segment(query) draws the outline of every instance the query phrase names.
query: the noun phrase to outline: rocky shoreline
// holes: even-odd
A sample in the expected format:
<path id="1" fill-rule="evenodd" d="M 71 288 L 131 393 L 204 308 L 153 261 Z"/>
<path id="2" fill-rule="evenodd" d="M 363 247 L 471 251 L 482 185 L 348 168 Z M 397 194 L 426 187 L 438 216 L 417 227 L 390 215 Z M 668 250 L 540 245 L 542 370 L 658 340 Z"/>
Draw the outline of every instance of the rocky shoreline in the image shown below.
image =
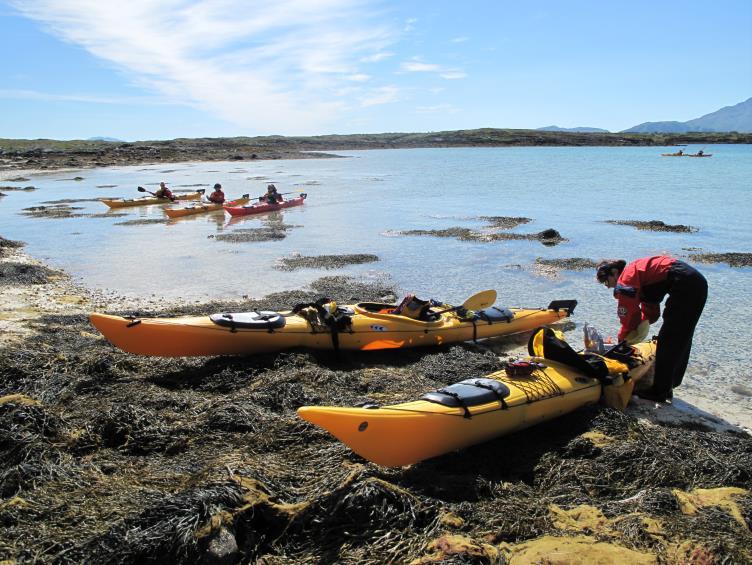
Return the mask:
<path id="1" fill-rule="evenodd" d="M 487 375 L 520 350 L 527 336 L 422 350 L 345 355 L 341 360 L 324 353 L 296 351 L 243 358 L 179 359 L 140 358 L 115 350 L 88 324 L 87 313 L 96 310 L 144 315 L 170 315 L 256 308 L 279 309 L 325 294 L 345 303 L 353 298 L 394 302 L 397 298 L 390 286 L 327 276 L 306 289 L 275 294 L 256 301 L 166 304 L 157 296 L 137 302 L 77 287 L 66 274 L 49 268 L 25 254 L 19 242 L 0 241 L 0 560 L 67 563 L 156 561 L 185 563 L 282 562 L 541 562 L 556 553 L 563 562 L 736 563 L 752 561 L 752 439 L 748 434 L 682 402 L 658 409 L 648 402 L 635 400 L 625 414 L 601 407 L 586 408 L 531 429 L 402 469 L 384 469 L 366 462 L 324 432 L 297 419 L 294 409 L 303 404 L 350 405 L 365 401 L 398 402 L 467 377 Z"/>
<path id="2" fill-rule="evenodd" d="M 0 173 L 21 169 L 50 170 L 68 168 L 72 169 L 143 164 L 209 161 L 241 161 L 336 157 L 325 152 L 393 148 L 562 146 L 670 146 L 680 144 L 752 143 L 752 134 L 727 133 L 643 134 L 562 132 L 484 128 L 483 129 L 420 133 L 399 133 L 332 135 L 305 137 L 266 136 L 262 137 L 206 138 L 123 142 L 73 140 L 69 141 L 0 139 Z"/>

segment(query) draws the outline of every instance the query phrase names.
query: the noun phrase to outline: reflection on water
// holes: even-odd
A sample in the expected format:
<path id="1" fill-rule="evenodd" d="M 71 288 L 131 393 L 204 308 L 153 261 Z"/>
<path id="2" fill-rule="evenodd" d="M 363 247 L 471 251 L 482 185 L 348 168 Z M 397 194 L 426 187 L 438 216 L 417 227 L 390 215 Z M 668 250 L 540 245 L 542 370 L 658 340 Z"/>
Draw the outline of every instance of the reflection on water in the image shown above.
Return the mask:
<path id="1" fill-rule="evenodd" d="M 298 288 L 329 272 L 312 268 L 283 272 L 272 268 L 280 257 L 355 254 L 378 255 L 377 263 L 344 267 L 336 272 L 377 276 L 387 272 L 403 290 L 457 304 L 479 289 L 497 288 L 501 303 L 512 306 L 542 306 L 555 299 L 577 298 L 580 302 L 574 321 L 592 323 L 608 336 L 616 333 L 615 300 L 594 281 L 591 271 L 554 271 L 536 268 L 536 260 L 633 258 L 665 252 L 686 259 L 692 249 L 708 252 L 752 252 L 751 146 L 716 146 L 711 159 L 660 159 L 661 148 L 521 148 L 390 150 L 342 153 L 352 158 L 284 161 L 257 161 L 240 169 L 236 163 L 182 163 L 173 167 L 127 167 L 87 170 L 75 174 L 84 178 L 73 182 L 71 173 L 34 177 L 35 191 L 9 191 L 0 205 L 3 237 L 26 241 L 31 254 L 67 270 L 87 286 L 112 289 L 129 296 L 154 295 L 191 300 L 219 297 L 261 296 L 270 292 Z M 730 390 L 733 385 L 747 383 L 749 372 L 748 324 L 752 316 L 752 270 L 719 264 L 698 266 L 710 283 L 710 299 L 698 328 L 686 390 L 718 403 L 749 409 L 751 400 Z M 109 210 L 92 198 L 138 197 L 137 186 L 155 186 L 161 181 L 186 190 L 221 182 L 228 198 L 263 195 L 272 180 L 281 192 L 304 191 L 309 193 L 305 205 L 274 212 L 230 219 L 221 210 L 165 221 L 164 204 Z M 566 241 L 549 248 L 528 240 L 474 241 L 426 235 L 400 236 L 403 231 L 487 230 L 486 216 L 527 217 L 533 221 L 503 231 L 514 234 L 532 234 L 555 228 Z M 61 199 L 75 199 L 80 217 L 41 219 L 21 216 L 22 209 Z M 651 221 L 698 226 L 696 233 L 650 232 L 607 221 Z"/>

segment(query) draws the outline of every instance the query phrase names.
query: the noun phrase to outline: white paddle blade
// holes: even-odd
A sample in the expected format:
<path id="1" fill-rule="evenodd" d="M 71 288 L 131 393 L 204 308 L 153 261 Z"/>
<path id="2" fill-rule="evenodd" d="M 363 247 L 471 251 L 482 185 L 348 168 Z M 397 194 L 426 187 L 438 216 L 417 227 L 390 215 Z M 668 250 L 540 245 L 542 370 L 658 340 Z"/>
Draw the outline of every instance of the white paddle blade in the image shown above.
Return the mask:
<path id="1" fill-rule="evenodd" d="M 481 310 L 490 307 L 495 303 L 497 296 L 497 291 L 492 289 L 488 290 L 482 291 L 468 298 L 462 305 L 463 308 L 467 310 Z"/>

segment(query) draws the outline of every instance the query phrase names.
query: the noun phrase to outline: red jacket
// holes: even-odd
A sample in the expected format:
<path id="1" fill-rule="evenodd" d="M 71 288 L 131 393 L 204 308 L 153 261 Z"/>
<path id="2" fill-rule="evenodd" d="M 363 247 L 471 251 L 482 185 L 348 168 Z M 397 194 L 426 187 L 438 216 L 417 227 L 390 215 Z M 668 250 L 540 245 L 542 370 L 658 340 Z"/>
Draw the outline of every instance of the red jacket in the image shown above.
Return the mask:
<path id="1" fill-rule="evenodd" d="M 668 292 L 669 283 L 668 276 L 671 268 L 678 260 L 667 256 L 655 256 L 639 259 L 625 266 L 616 283 L 613 296 L 618 300 L 617 314 L 622 324 L 617 339 L 621 341 L 644 320 L 648 320 L 652 324 L 660 318 L 660 303 Z"/>
<path id="2" fill-rule="evenodd" d="M 221 191 L 213 191 L 207 198 L 209 201 L 215 203 L 220 204 L 224 203 L 225 199 L 225 194 Z"/>

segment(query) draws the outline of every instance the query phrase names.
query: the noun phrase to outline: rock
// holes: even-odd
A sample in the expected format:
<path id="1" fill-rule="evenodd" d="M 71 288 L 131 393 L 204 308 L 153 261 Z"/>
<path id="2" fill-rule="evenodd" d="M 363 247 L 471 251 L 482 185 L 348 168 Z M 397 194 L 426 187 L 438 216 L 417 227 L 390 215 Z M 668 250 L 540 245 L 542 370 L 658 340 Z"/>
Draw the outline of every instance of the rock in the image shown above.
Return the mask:
<path id="1" fill-rule="evenodd" d="M 234 535 L 227 529 L 222 526 L 210 541 L 206 551 L 201 560 L 201 565 L 230 565 L 238 561 L 239 555 L 238 545 Z"/>
<path id="2" fill-rule="evenodd" d="M 731 387 L 731 391 L 742 396 L 752 397 L 752 388 L 744 385 L 734 385 Z"/>

